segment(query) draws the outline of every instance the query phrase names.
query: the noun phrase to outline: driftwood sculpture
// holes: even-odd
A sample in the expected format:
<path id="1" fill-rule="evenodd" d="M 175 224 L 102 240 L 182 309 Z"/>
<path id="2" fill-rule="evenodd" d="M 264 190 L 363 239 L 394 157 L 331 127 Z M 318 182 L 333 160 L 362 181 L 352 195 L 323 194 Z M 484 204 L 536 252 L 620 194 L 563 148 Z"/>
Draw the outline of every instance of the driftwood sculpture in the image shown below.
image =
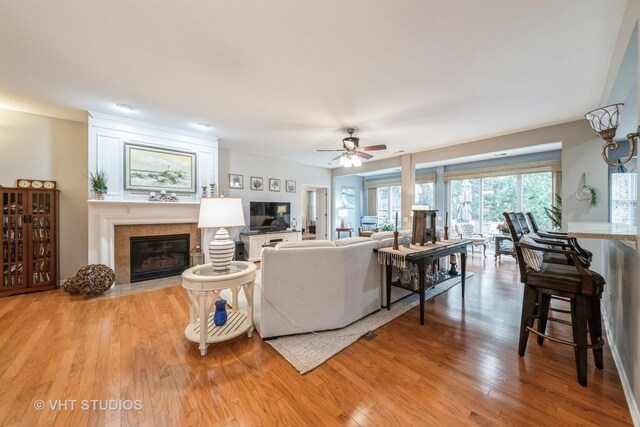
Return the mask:
<path id="1" fill-rule="evenodd" d="M 66 281 L 63 286 L 64 290 L 71 295 L 79 295 L 91 297 L 101 295 L 112 286 L 115 280 L 115 272 L 107 266 L 102 264 L 92 264 L 81 268 L 74 277 Z"/>

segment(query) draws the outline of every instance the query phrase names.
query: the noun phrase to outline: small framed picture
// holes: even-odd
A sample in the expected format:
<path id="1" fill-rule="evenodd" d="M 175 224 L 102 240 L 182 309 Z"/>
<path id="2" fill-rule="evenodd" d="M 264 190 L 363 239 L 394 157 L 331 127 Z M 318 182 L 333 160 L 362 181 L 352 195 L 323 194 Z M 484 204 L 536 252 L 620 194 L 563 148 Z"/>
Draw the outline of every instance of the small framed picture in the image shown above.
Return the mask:
<path id="1" fill-rule="evenodd" d="M 270 178 L 269 181 L 269 187 L 270 191 L 279 192 L 280 190 L 280 184 L 281 180 L 280 179 L 276 179 Z"/>
<path id="2" fill-rule="evenodd" d="M 263 191 L 263 178 L 261 177 L 253 177 L 252 175 L 251 180 L 251 190 L 259 191 Z"/>
<path id="3" fill-rule="evenodd" d="M 286 192 L 291 193 L 295 193 L 296 191 L 296 181 L 292 180 L 286 180 Z"/>
<path id="4" fill-rule="evenodd" d="M 233 174 L 229 174 L 229 188 L 232 189 L 243 189 L 243 175 Z"/>

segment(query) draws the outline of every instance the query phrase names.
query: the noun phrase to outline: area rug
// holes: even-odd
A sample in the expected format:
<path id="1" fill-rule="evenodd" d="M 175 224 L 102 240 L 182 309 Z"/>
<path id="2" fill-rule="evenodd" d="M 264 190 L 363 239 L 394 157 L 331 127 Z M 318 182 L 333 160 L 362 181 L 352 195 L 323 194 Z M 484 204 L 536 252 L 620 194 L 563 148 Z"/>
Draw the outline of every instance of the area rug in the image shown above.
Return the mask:
<path id="1" fill-rule="evenodd" d="M 264 341 L 271 346 L 287 360 L 295 369 L 304 374 L 316 368 L 369 332 L 376 329 L 398 317 L 419 304 L 419 298 L 416 293 L 391 304 L 391 310 L 382 309 L 342 329 L 282 337 Z M 425 300 L 429 300 L 445 292 L 461 282 L 461 277 L 455 277 L 440 283 L 426 292 Z M 474 274 L 466 273 L 467 283 L 469 278 Z"/>

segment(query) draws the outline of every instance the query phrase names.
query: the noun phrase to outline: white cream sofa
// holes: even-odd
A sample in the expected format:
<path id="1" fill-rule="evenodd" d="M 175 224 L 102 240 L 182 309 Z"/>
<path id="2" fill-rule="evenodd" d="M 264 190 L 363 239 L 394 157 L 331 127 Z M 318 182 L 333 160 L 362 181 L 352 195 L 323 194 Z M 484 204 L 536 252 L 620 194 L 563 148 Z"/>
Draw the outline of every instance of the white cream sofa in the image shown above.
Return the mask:
<path id="1" fill-rule="evenodd" d="M 379 246 L 379 241 L 361 236 L 335 241 L 308 241 L 279 243 L 276 247 L 263 249 L 261 259 L 261 279 L 255 294 L 260 312 L 256 317 L 256 328 L 263 339 L 278 336 L 341 328 L 381 308 L 381 269 L 373 250 Z"/>

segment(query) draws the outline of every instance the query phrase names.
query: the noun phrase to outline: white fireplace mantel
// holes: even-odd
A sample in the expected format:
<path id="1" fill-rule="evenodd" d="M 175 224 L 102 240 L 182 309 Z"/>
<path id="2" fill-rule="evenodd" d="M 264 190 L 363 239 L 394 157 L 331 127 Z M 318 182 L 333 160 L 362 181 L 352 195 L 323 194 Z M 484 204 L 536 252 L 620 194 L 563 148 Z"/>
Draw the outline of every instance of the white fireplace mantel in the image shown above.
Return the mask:
<path id="1" fill-rule="evenodd" d="M 194 202 L 157 202 L 126 200 L 88 200 L 88 223 L 89 227 L 88 234 L 88 256 L 89 264 L 104 264 L 113 269 L 115 265 L 115 225 L 190 223 L 198 223 L 199 203 Z"/>

